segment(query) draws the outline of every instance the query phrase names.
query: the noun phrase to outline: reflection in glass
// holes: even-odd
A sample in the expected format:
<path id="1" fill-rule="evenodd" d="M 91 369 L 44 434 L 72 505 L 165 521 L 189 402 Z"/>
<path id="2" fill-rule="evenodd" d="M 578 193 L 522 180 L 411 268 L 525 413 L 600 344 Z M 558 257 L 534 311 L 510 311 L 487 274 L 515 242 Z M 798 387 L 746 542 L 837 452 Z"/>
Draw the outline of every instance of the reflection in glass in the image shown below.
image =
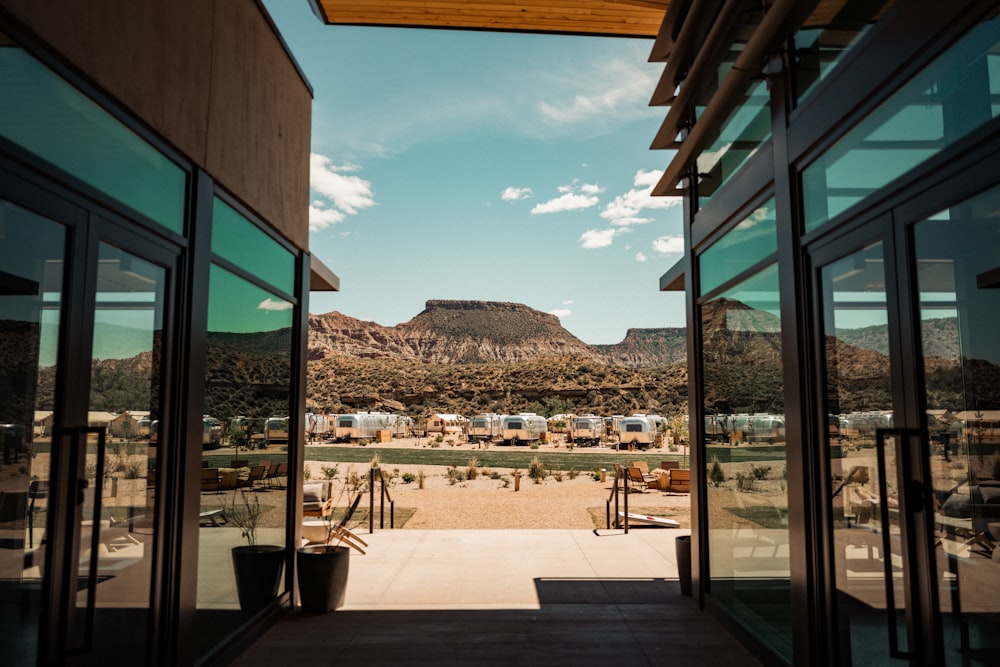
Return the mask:
<path id="1" fill-rule="evenodd" d="M 0 50 L 0 89 L 5 93 L 0 109 L 0 135 L 86 183 L 127 205 L 168 229 L 179 234 L 183 233 L 186 175 L 183 170 L 82 94 L 21 49 L 6 43 Z"/>
<path id="2" fill-rule="evenodd" d="M 707 468 L 708 541 L 710 565 L 710 593 L 715 601 L 778 653 L 791 660 L 791 639 L 788 511 L 780 319 L 777 265 L 771 266 L 702 305 L 705 437 Z"/>
<path id="3" fill-rule="evenodd" d="M 699 256 L 699 268 L 700 292 L 704 294 L 709 292 L 769 257 L 777 252 L 777 233 L 774 200 L 772 199 L 760 206 Z"/>
<path id="4" fill-rule="evenodd" d="M 287 491 L 284 479 L 262 476 L 277 470 L 283 462 L 287 466 L 288 423 L 291 401 L 292 304 L 213 264 L 210 275 L 208 353 L 205 383 L 205 417 L 218 423 L 219 439 L 205 439 L 204 446 L 199 549 L 196 653 L 203 657 L 247 620 L 247 612 L 242 611 L 237 593 L 232 549 L 245 543 L 239 528 L 225 517 L 227 506 L 259 503 L 261 513 L 257 532 L 258 544 L 285 546 Z M 274 426 L 286 423 L 284 430 Z"/>
<path id="5" fill-rule="evenodd" d="M 903 584 L 903 562 L 900 532 L 896 439 L 886 437 L 879 448 L 878 430 L 892 428 L 895 420 L 891 393 L 888 324 L 883 249 L 879 242 L 822 268 L 821 277 L 823 292 L 828 457 L 832 542 L 841 650 L 845 661 L 849 655 L 854 665 L 873 664 L 888 660 L 887 607 L 891 602 L 898 611 L 893 617 L 901 649 L 906 649 Z M 889 516 L 888 526 L 883 523 L 883 516 Z"/>
<path id="6" fill-rule="evenodd" d="M 997 116 L 1000 106 L 996 101 L 1000 88 L 1000 15 L 978 26 L 901 88 L 803 172 L 805 230 L 811 231 Z"/>
<path id="7" fill-rule="evenodd" d="M 85 472 L 87 479 L 81 516 L 80 577 L 89 575 L 96 543 L 97 583 L 77 592 L 77 606 L 82 612 L 90 595 L 96 598 L 93 655 L 105 664 L 130 664 L 136 656 L 146 656 L 153 565 L 157 501 L 157 446 L 147 424 L 159 420 L 159 382 L 163 325 L 165 270 L 104 243 L 99 252 L 88 424 L 105 430 L 104 452 L 95 433 L 86 437 Z"/>
<path id="8" fill-rule="evenodd" d="M 48 507 L 56 366 L 56 349 L 62 304 L 63 260 L 67 238 L 63 226 L 0 200 L 0 235 L 4 252 L 0 253 L 0 439 L 3 453 L 0 462 L 0 645 L 7 664 L 36 664 L 37 655 Z"/>
<path id="9" fill-rule="evenodd" d="M 829 75 L 861 41 L 862 37 L 880 20 L 892 2 L 888 0 L 870 0 L 866 2 L 819 2 L 812 13 L 795 36 L 795 81 L 797 96 L 800 101 L 817 88 L 817 84 Z"/>
<path id="10" fill-rule="evenodd" d="M 1000 190 L 995 189 L 916 224 L 913 232 L 916 252 L 927 419 L 930 438 L 928 455 L 934 496 L 939 603 L 944 617 L 946 661 L 954 665 L 993 665 L 1000 654 L 1000 436 L 1000 256 L 1000 228 L 996 213 L 1000 198 Z"/>
<path id="11" fill-rule="evenodd" d="M 213 204 L 213 218 L 212 249 L 214 253 L 233 263 L 288 294 L 294 294 L 295 260 L 292 254 L 234 209 L 219 198 L 215 198 Z"/>

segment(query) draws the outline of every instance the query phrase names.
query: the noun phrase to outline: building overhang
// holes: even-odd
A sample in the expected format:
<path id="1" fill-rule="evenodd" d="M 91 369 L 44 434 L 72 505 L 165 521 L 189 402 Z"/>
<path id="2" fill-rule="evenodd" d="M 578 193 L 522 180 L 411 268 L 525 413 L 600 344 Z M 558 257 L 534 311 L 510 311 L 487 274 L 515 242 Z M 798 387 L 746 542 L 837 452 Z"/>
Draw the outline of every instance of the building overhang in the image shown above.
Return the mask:
<path id="1" fill-rule="evenodd" d="M 340 291 L 340 278 L 335 274 L 318 258 L 314 255 L 310 255 L 310 282 L 309 291 Z"/>
<path id="2" fill-rule="evenodd" d="M 315 14 L 328 25 L 342 25 L 476 30 L 646 38 L 656 38 L 671 0 L 437 0 L 431 2 L 424 0 L 310 0 Z"/>

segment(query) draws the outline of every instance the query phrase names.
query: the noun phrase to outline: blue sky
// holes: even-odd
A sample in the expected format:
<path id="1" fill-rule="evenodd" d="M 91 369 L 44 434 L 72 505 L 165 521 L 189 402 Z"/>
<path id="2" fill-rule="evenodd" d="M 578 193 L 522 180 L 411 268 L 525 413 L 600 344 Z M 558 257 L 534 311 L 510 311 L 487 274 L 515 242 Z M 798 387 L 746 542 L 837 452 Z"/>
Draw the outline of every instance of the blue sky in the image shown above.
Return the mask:
<path id="1" fill-rule="evenodd" d="M 666 110 L 647 106 L 663 65 L 647 63 L 652 41 L 458 31 L 323 26 L 304 0 L 266 0 L 265 4 L 314 89 L 311 174 L 310 249 L 342 279 L 340 293 L 313 293 L 310 308 L 314 314 L 335 311 L 390 327 L 418 315 L 427 299 L 472 299 L 515 302 L 558 315 L 564 327 L 589 344 L 620 342 L 629 327 L 684 326 L 683 296 L 658 291 L 658 278 L 682 255 L 681 201 L 647 195 L 672 153 L 648 150 Z"/>

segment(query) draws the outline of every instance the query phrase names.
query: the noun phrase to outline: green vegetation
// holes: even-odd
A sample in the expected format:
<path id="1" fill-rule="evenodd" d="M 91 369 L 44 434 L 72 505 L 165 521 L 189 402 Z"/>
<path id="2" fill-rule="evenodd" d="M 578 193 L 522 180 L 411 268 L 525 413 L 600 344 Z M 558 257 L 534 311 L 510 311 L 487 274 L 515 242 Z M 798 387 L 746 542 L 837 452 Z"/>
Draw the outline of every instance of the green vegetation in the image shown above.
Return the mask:
<path id="1" fill-rule="evenodd" d="M 534 450 L 525 451 L 514 448 L 492 448 L 488 450 L 476 450 L 477 466 L 490 468 L 527 469 L 534 458 L 540 459 L 547 468 L 567 470 L 572 468 L 598 470 L 602 468 L 612 470 L 615 462 L 623 465 L 644 457 L 641 453 L 604 451 L 592 453 L 578 450 L 574 452 L 556 452 L 539 454 Z M 467 467 L 469 460 L 467 450 L 412 448 L 383 449 L 375 448 L 383 465 L 410 465 L 414 464 Z M 373 452 L 373 447 L 361 450 L 356 448 L 311 446 L 306 451 L 307 460 L 318 462 L 369 463 Z M 680 456 L 665 456 L 664 460 L 680 460 Z M 210 460 L 214 458 L 229 460 L 228 456 L 206 457 Z"/>

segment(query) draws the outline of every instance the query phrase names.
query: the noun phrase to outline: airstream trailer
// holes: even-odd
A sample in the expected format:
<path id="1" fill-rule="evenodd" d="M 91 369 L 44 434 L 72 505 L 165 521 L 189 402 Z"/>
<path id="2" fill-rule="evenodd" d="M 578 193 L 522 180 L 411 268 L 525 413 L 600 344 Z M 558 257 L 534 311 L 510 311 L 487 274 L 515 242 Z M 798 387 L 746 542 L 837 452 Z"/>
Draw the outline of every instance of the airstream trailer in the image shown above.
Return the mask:
<path id="1" fill-rule="evenodd" d="M 265 442 L 268 444 L 286 444 L 289 440 L 289 417 L 272 417 L 265 420 L 264 427 Z"/>
<path id="2" fill-rule="evenodd" d="M 619 423 L 619 440 L 622 445 L 626 445 L 633 448 L 646 449 L 654 444 L 659 422 L 662 418 L 643 415 L 634 415 L 623 417 Z"/>
<path id="3" fill-rule="evenodd" d="M 406 432 L 409 427 L 410 422 L 408 418 L 393 414 L 374 412 L 359 412 L 355 413 L 338 415 L 335 422 L 334 437 L 337 441 L 346 442 L 353 440 L 372 440 L 376 438 L 380 430 L 391 430 L 395 436 Z"/>
<path id="4" fill-rule="evenodd" d="M 504 445 L 512 445 L 529 444 L 540 439 L 542 433 L 547 433 L 547 422 L 545 418 L 533 413 L 520 413 L 516 415 L 510 415 L 503 418 L 501 428 L 502 441 Z"/>
<path id="5" fill-rule="evenodd" d="M 492 441 L 496 439 L 500 436 L 503 416 L 495 413 L 485 413 L 475 415 L 468 423 L 468 439 L 470 442 L 483 441 Z"/>
<path id="6" fill-rule="evenodd" d="M 584 415 L 573 418 L 570 423 L 570 431 L 569 433 L 570 441 L 579 446 L 599 446 L 604 432 L 604 418 L 593 415 Z"/>
<path id="7" fill-rule="evenodd" d="M 202 443 L 203 449 L 215 448 L 221 446 L 223 428 L 221 421 L 206 414 L 203 418 L 203 424 Z"/>

